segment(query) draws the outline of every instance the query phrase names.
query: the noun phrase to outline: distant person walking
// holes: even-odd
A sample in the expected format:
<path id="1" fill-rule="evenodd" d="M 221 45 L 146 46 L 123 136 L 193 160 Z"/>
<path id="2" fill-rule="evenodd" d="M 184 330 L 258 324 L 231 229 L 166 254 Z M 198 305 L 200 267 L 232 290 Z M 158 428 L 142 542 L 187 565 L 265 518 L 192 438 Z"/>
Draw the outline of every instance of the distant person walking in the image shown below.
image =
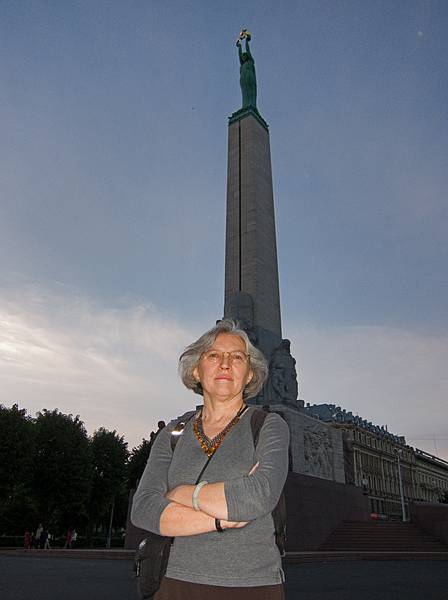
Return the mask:
<path id="1" fill-rule="evenodd" d="M 46 528 L 43 528 L 43 529 L 40 536 L 39 542 L 39 546 L 41 549 L 45 549 L 46 547 L 47 542 L 48 538 L 48 532 Z"/>
<path id="2" fill-rule="evenodd" d="M 75 528 L 74 530 L 73 528 L 71 541 L 72 545 L 71 548 L 76 543 L 78 535 Z"/>
<path id="3" fill-rule="evenodd" d="M 48 530 L 44 530 L 44 535 L 45 533 L 44 539 L 44 543 L 43 548 L 47 550 L 51 549 L 50 543 L 51 535 L 49 531 Z"/>
<path id="4" fill-rule="evenodd" d="M 38 526 L 38 527 L 35 534 L 35 546 L 36 548 L 40 548 L 41 537 L 43 530 L 43 526 L 41 522 Z"/>
<path id="5" fill-rule="evenodd" d="M 72 548 L 72 530 L 69 529 L 67 532 L 66 537 L 66 541 L 63 549 Z"/>
<path id="6" fill-rule="evenodd" d="M 31 550 L 32 546 L 32 536 L 29 530 L 26 530 L 24 536 L 24 549 L 27 550 Z"/>

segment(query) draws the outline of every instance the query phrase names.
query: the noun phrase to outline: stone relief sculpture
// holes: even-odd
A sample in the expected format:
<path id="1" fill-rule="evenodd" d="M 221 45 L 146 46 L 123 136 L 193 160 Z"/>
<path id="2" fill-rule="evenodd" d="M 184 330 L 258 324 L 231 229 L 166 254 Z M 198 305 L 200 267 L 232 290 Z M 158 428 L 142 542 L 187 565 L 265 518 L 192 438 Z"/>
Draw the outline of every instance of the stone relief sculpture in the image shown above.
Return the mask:
<path id="1" fill-rule="evenodd" d="M 297 400 L 298 392 L 297 375 L 295 366 L 296 362 L 292 356 L 290 350 L 290 341 L 284 338 L 280 345 L 274 352 L 271 358 L 269 372 L 270 370 L 269 378 L 265 387 L 265 397 L 268 403 L 285 402 L 295 403 Z"/>
<path id="2" fill-rule="evenodd" d="M 333 462 L 332 458 L 333 452 L 333 447 L 330 432 L 326 430 L 323 426 L 317 427 L 313 425 L 305 427 L 304 432 L 304 443 L 305 473 L 310 475 L 320 477 L 327 479 L 333 479 Z"/>

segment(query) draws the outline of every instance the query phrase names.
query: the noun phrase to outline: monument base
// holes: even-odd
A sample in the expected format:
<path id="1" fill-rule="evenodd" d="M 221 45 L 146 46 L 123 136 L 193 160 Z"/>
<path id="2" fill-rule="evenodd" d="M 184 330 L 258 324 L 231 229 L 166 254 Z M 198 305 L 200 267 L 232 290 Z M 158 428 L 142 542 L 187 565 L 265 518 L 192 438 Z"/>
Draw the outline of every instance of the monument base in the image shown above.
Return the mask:
<path id="1" fill-rule="evenodd" d="M 270 404 L 269 409 L 281 415 L 288 424 L 291 436 L 290 447 L 290 470 L 297 474 L 301 474 L 311 477 L 339 483 L 346 483 L 344 460 L 343 437 L 341 431 L 328 424 L 308 416 L 298 407 L 288 404 Z"/>
<path id="2" fill-rule="evenodd" d="M 246 116 L 250 115 L 254 116 L 267 131 L 269 127 L 267 123 L 263 118 L 256 107 L 248 106 L 249 107 L 242 108 L 234 112 L 229 118 L 229 124 L 233 123 L 240 120 Z"/>
<path id="3" fill-rule="evenodd" d="M 287 552 L 317 551 L 335 529 L 344 521 L 368 521 L 370 513 L 368 496 L 364 495 L 360 487 L 289 472 L 285 488 L 285 493 L 287 509 L 287 537 L 286 548 Z"/>

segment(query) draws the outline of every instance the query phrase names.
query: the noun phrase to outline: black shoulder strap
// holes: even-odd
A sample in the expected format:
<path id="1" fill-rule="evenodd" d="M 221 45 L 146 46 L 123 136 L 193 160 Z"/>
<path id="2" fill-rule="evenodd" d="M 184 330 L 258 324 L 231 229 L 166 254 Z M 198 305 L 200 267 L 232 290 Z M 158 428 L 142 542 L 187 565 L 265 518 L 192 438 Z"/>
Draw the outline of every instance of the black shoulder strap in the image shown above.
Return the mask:
<path id="1" fill-rule="evenodd" d="M 257 409 L 252 413 L 251 420 L 251 427 L 253 438 L 255 448 L 258 443 L 259 435 L 268 413 L 263 406 L 263 409 Z"/>
<path id="2" fill-rule="evenodd" d="M 180 417 L 179 416 L 177 423 L 172 432 L 170 438 L 170 443 L 172 452 L 174 453 L 175 448 L 179 438 L 188 422 L 196 413 L 196 411 L 189 411 Z"/>
<path id="3" fill-rule="evenodd" d="M 286 526 L 287 516 L 285 496 L 283 489 L 276 506 L 271 513 L 273 520 L 275 529 L 276 543 L 282 557 L 285 557 L 286 533 Z M 257 409 L 252 413 L 251 420 L 251 426 L 254 444 L 256 449 L 260 432 L 269 411 L 270 413 L 269 406 L 263 406 L 262 409 Z"/>

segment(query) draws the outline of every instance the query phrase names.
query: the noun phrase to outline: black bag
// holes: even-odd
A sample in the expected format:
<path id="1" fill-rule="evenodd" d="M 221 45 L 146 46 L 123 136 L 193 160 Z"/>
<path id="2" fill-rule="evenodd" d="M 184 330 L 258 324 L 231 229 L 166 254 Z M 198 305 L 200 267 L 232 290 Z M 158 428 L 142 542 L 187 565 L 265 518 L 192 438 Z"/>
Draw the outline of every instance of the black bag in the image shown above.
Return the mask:
<path id="1" fill-rule="evenodd" d="M 162 536 L 149 532 L 147 536 L 140 544 L 137 550 L 134 561 L 134 571 L 137 578 L 137 589 L 139 600 L 151 600 L 157 591 L 166 572 L 171 548 L 174 538 Z M 283 489 L 278 502 L 272 513 L 275 530 L 276 543 L 282 557 L 285 557 L 286 527 L 286 505 Z M 263 406 L 262 410 L 254 410 L 251 419 L 251 428 L 255 448 L 257 446 L 259 434 L 268 412 L 268 407 Z M 195 413 L 182 415 L 171 435 L 171 448 L 174 452 L 179 437 L 188 421 Z M 196 484 L 199 482 L 205 469 L 213 455 L 207 461 L 197 479 Z"/>
<path id="2" fill-rule="evenodd" d="M 137 578 L 137 589 L 139 598 L 143 600 L 151 600 L 160 586 L 162 578 L 166 571 L 172 542 L 173 538 L 162 536 L 149 532 L 147 537 L 140 543 L 136 553 L 134 567 L 135 574 Z"/>
<path id="3" fill-rule="evenodd" d="M 174 537 L 161 536 L 149 531 L 147 536 L 139 545 L 134 560 L 134 572 L 137 579 L 137 592 L 140 600 L 151 600 L 159 588 L 166 571 L 170 554 L 171 546 L 174 540 Z M 177 442 L 187 422 L 194 416 L 195 412 L 190 411 L 181 417 L 172 432 L 170 437 L 171 449 L 173 453 L 175 449 Z M 198 483 L 203 473 L 211 458 L 209 457 L 200 474 L 196 483 Z"/>

